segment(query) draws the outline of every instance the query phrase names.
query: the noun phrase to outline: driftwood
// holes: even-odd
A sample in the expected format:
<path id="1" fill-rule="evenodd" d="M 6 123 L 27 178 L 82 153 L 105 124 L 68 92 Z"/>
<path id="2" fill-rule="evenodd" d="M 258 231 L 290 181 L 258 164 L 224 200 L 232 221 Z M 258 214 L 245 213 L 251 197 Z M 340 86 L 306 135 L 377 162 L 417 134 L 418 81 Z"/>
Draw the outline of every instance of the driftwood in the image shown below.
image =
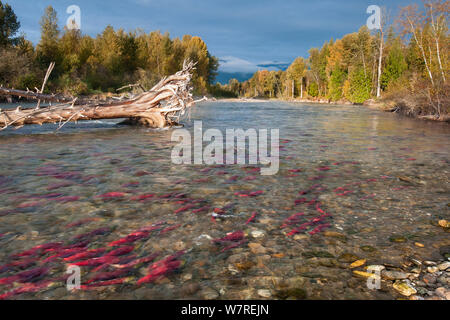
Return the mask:
<path id="1" fill-rule="evenodd" d="M 22 91 L 4 88 L 0 88 L 0 95 L 12 95 L 40 100 L 63 102 L 62 103 L 47 107 L 20 109 L 0 111 L 0 131 L 11 126 L 19 127 L 29 124 L 59 123 L 58 130 L 68 122 L 82 120 L 114 119 L 125 118 L 130 123 L 143 125 L 151 127 L 160 128 L 176 124 L 188 108 L 193 106 L 195 102 L 192 96 L 190 83 L 195 65 L 191 62 L 185 62 L 182 70 L 175 74 L 163 79 L 149 91 L 144 92 L 129 100 L 101 102 L 88 101 L 54 95 L 45 95 L 28 91 Z"/>

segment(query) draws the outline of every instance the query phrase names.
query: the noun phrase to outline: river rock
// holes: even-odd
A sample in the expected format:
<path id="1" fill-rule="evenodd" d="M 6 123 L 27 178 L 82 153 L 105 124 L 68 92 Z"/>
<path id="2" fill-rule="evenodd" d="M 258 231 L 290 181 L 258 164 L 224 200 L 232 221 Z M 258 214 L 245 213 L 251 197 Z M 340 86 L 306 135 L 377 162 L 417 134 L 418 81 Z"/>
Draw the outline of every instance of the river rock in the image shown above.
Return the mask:
<path id="1" fill-rule="evenodd" d="M 341 262 L 347 263 L 351 263 L 357 260 L 359 260 L 359 257 L 353 254 L 349 253 L 344 253 L 338 257 L 338 261 Z"/>
<path id="2" fill-rule="evenodd" d="M 431 274 L 426 274 L 424 275 L 422 280 L 428 285 L 432 285 L 432 284 L 436 283 L 437 279 L 436 276 L 435 276 Z"/>
<path id="3" fill-rule="evenodd" d="M 443 275 L 437 278 L 437 282 L 445 286 L 450 286 L 450 277 L 445 276 L 447 275 Z"/>
<path id="4" fill-rule="evenodd" d="M 355 270 L 354 269 L 353 274 L 359 277 L 368 278 L 379 279 L 379 276 L 373 273 L 361 271 Z"/>
<path id="5" fill-rule="evenodd" d="M 219 293 L 215 290 L 211 288 L 206 288 L 201 291 L 201 296 L 206 300 L 214 300 L 218 298 L 219 297 Z"/>
<path id="6" fill-rule="evenodd" d="M 251 251 L 255 254 L 265 254 L 266 252 L 266 248 L 264 248 L 261 244 L 257 243 L 249 243 L 249 245 L 248 245 Z"/>
<path id="7" fill-rule="evenodd" d="M 227 261 L 232 264 L 246 262 L 248 258 L 248 254 L 246 253 L 238 253 L 240 254 L 235 254 L 228 257 Z"/>
<path id="8" fill-rule="evenodd" d="M 371 265 L 367 266 L 367 268 L 368 271 L 372 271 L 383 272 L 381 271 L 385 270 L 385 266 L 381 265 Z"/>
<path id="9" fill-rule="evenodd" d="M 443 263 L 438 265 L 438 267 L 440 271 L 444 271 L 450 268 L 450 262 L 445 262 Z"/>
<path id="10" fill-rule="evenodd" d="M 183 295 L 184 296 L 188 296 L 193 295 L 200 290 L 200 288 L 199 284 L 195 283 L 187 283 L 181 287 L 181 291 Z"/>
<path id="11" fill-rule="evenodd" d="M 342 239 L 346 239 L 346 236 L 343 234 L 338 232 L 332 231 L 325 231 L 324 234 L 325 237 L 332 237 Z"/>
<path id="12" fill-rule="evenodd" d="M 290 299 L 299 300 L 303 300 L 307 298 L 307 294 L 305 290 L 300 288 L 292 288 L 288 289 L 284 289 L 277 291 L 276 296 L 278 298 L 282 300 L 292 300 Z"/>
<path id="13" fill-rule="evenodd" d="M 450 289 L 444 288 L 445 287 L 440 287 L 435 290 L 435 294 L 440 297 L 447 300 L 450 300 Z"/>
<path id="14" fill-rule="evenodd" d="M 272 296 L 271 291 L 266 289 L 261 289 L 257 291 L 257 294 L 262 297 L 265 298 L 271 298 Z"/>
<path id="15" fill-rule="evenodd" d="M 251 236 L 254 238 L 261 238 L 265 236 L 265 232 L 260 230 L 255 230 L 251 232 Z"/>
<path id="16" fill-rule="evenodd" d="M 364 259 L 360 259 L 362 260 L 358 260 L 354 262 L 350 265 L 350 268 L 357 268 L 362 266 L 368 261 Z"/>
<path id="17" fill-rule="evenodd" d="M 391 236 L 389 239 L 390 242 L 398 243 L 402 243 L 407 242 L 407 239 L 405 237 L 401 236 Z"/>
<path id="18" fill-rule="evenodd" d="M 408 282 L 404 281 L 396 281 L 393 286 L 395 290 L 399 292 L 401 294 L 408 297 L 417 293 L 417 290 L 411 286 Z"/>
<path id="19" fill-rule="evenodd" d="M 428 267 L 427 270 L 429 273 L 435 273 L 439 271 L 439 268 L 435 266 L 430 266 L 432 267 Z"/>
<path id="20" fill-rule="evenodd" d="M 404 272 L 394 271 L 383 271 L 382 274 L 382 278 L 388 280 L 403 280 L 408 278 L 409 274 Z"/>
<path id="21" fill-rule="evenodd" d="M 439 248 L 440 254 L 447 259 L 450 259 L 450 246 L 446 245 L 448 246 L 443 246 Z"/>

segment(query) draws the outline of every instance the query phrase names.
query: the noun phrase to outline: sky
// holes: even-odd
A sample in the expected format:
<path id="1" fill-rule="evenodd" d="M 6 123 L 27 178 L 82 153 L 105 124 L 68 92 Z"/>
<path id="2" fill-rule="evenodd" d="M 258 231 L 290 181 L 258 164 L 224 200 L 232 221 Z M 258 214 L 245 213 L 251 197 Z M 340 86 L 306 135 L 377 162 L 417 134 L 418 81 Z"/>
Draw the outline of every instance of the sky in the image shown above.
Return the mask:
<path id="1" fill-rule="evenodd" d="M 370 15 L 366 13 L 369 4 L 386 7 L 391 16 L 396 16 L 399 7 L 420 2 L 420 0 L 109 0 L 105 1 L 95 0 L 2 0 L 12 6 L 21 23 L 21 30 L 29 40 L 36 44 L 40 37 L 39 21 L 46 7 L 51 4 L 58 12 L 59 24 L 63 27 L 70 15 L 66 11 L 70 5 L 78 5 L 81 10 L 81 31 L 94 37 L 109 24 L 116 28 L 123 28 L 128 31 L 140 28 L 147 32 L 157 30 L 170 33 L 171 37 L 181 37 L 185 34 L 199 36 L 206 42 L 209 51 L 220 59 L 220 71 L 227 73 L 250 73 L 262 69 L 286 68 L 297 56 L 307 57 L 309 48 L 322 46 L 325 41 L 340 38 L 345 34 L 357 31 L 366 22 Z"/>

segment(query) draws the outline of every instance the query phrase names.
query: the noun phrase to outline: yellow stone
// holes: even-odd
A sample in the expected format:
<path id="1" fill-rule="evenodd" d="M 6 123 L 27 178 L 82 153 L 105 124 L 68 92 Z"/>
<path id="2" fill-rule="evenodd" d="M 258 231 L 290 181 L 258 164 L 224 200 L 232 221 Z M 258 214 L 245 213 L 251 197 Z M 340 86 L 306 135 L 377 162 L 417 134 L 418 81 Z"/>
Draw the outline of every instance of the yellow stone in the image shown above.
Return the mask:
<path id="1" fill-rule="evenodd" d="M 354 262 L 350 265 L 350 268 L 356 268 L 364 265 L 367 261 L 366 259 L 360 259 L 362 260 L 358 260 Z"/>
<path id="2" fill-rule="evenodd" d="M 415 241 L 415 246 L 422 248 L 426 247 L 421 243 L 417 242 L 416 242 Z"/>
<path id="3" fill-rule="evenodd" d="M 367 272 L 359 271 L 356 270 L 352 272 L 354 273 L 352 274 L 356 274 L 354 275 L 366 278 L 371 278 L 380 279 L 380 276 L 376 275 L 377 274 Z"/>
<path id="4" fill-rule="evenodd" d="M 332 237 L 341 238 L 345 238 L 345 234 L 344 236 L 342 233 L 331 231 L 325 231 L 324 234 L 325 237 Z"/>
<path id="5" fill-rule="evenodd" d="M 449 222 L 446 220 L 440 220 L 439 223 L 440 226 L 444 228 L 450 228 L 450 222 Z"/>
<path id="6" fill-rule="evenodd" d="M 395 290 L 396 290 L 401 294 L 408 297 L 417 293 L 416 289 L 410 286 L 410 285 L 403 281 L 396 281 L 393 286 Z"/>

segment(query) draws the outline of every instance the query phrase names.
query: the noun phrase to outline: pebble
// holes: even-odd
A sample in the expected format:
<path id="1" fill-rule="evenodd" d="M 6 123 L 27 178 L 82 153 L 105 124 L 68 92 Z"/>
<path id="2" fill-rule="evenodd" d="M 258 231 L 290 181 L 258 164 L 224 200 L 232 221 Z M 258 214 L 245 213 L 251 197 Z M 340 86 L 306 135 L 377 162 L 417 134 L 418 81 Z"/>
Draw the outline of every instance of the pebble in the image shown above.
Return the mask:
<path id="1" fill-rule="evenodd" d="M 350 265 L 350 268 L 356 268 L 364 265 L 367 261 L 368 260 L 363 259 L 362 260 L 358 260 L 354 262 Z"/>
<path id="2" fill-rule="evenodd" d="M 345 239 L 347 237 L 343 234 L 338 232 L 330 231 L 325 231 L 324 234 L 325 237 L 332 237 Z"/>
<path id="3" fill-rule="evenodd" d="M 403 280 L 408 278 L 409 274 L 404 272 L 394 271 L 383 271 L 382 274 L 382 278 L 388 280 Z"/>
<path id="4" fill-rule="evenodd" d="M 393 286 L 395 290 L 396 290 L 401 294 L 408 297 L 417 293 L 417 290 L 410 285 L 407 281 L 396 281 Z"/>
<path id="5" fill-rule="evenodd" d="M 266 289 L 260 289 L 262 290 L 258 290 L 257 293 L 260 296 L 264 298 L 271 298 L 272 296 L 271 291 Z"/>
<path id="6" fill-rule="evenodd" d="M 436 266 L 437 264 L 435 262 L 431 261 L 424 261 L 424 264 L 427 266 Z"/>
<path id="7" fill-rule="evenodd" d="M 340 255 L 338 259 L 339 262 L 350 263 L 355 262 L 353 261 L 359 260 L 359 257 L 353 254 L 349 253 L 345 253 L 341 255 Z"/>
<path id="8" fill-rule="evenodd" d="M 179 241 L 175 243 L 174 248 L 177 250 L 175 251 L 180 251 L 185 249 L 186 247 L 185 243 L 183 241 Z"/>
<path id="9" fill-rule="evenodd" d="M 435 283 L 436 283 L 436 277 L 434 275 L 430 274 L 427 274 L 423 276 L 423 280 L 427 285 L 431 285 Z"/>
<path id="10" fill-rule="evenodd" d="M 249 243 L 249 247 L 252 252 L 252 253 L 257 254 L 265 254 L 266 252 L 266 248 L 264 248 L 261 244 L 257 243 Z"/>
<path id="11" fill-rule="evenodd" d="M 422 262 L 416 259 L 412 258 L 409 260 L 416 265 L 418 266 L 422 266 Z"/>
<path id="12" fill-rule="evenodd" d="M 255 230 L 251 232 L 251 236 L 254 238 L 261 238 L 265 236 L 265 232 L 260 230 Z"/>
<path id="13" fill-rule="evenodd" d="M 192 279 L 193 275 L 191 273 L 187 273 L 185 274 L 184 274 L 182 278 L 184 282 L 185 281 L 188 281 Z"/>
<path id="14" fill-rule="evenodd" d="M 440 271 L 444 271 L 450 268 L 450 262 L 445 262 L 443 263 L 438 265 L 438 267 Z"/>
<path id="15" fill-rule="evenodd" d="M 227 269 L 228 269 L 228 272 L 229 270 L 231 274 L 235 275 L 239 273 L 239 269 L 238 271 L 233 265 L 229 265 Z"/>
<path id="16" fill-rule="evenodd" d="M 194 294 L 200 290 L 200 286 L 196 283 L 188 283 L 181 287 L 181 291 L 185 296 L 189 296 Z"/>
<path id="17" fill-rule="evenodd" d="M 437 277 L 437 282 L 438 282 L 443 285 L 449 286 L 450 284 L 450 277 L 442 276 L 438 278 Z"/>
<path id="18" fill-rule="evenodd" d="M 204 299 L 207 300 L 214 300 L 218 298 L 219 297 L 219 293 L 217 291 L 210 288 L 205 288 L 207 289 L 202 290 L 201 294 Z"/>
<path id="19" fill-rule="evenodd" d="M 421 269 L 419 268 L 414 268 L 410 271 L 416 274 L 420 274 L 421 273 Z"/>
<path id="20" fill-rule="evenodd" d="M 381 265 L 369 265 L 368 267 L 367 265 L 367 270 L 382 272 L 384 269 L 385 271 L 385 266 Z"/>
<path id="21" fill-rule="evenodd" d="M 447 289 L 443 287 L 442 287 L 435 289 L 435 294 L 440 297 L 447 300 L 450 300 L 450 289 Z"/>
<path id="22" fill-rule="evenodd" d="M 296 241 L 308 239 L 308 236 L 304 235 L 295 235 L 294 237 L 294 241 L 295 239 Z"/>
<path id="23" fill-rule="evenodd" d="M 435 273 L 439 271 L 439 268 L 435 266 L 430 266 L 432 267 L 428 267 L 427 270 L 429 273 Z"/>
<path id="24" fill-rule="evenodd" d="M 358 271 L 356 270 L 352 272 L 354 273 L 352 274 L 355 274 L 357 276 L 366 278 L 370 278 L 379 279 L 379 276 L 373 273 L 366 272 L 362 271 Z"/>
<path id="25" fill-rule="evenodd" d="M 448 228 L 450 228 L 450 222 L 449 222 L 446 220 L 440 220 L 439 223 L 440 226 L 447 229 Z"/>

